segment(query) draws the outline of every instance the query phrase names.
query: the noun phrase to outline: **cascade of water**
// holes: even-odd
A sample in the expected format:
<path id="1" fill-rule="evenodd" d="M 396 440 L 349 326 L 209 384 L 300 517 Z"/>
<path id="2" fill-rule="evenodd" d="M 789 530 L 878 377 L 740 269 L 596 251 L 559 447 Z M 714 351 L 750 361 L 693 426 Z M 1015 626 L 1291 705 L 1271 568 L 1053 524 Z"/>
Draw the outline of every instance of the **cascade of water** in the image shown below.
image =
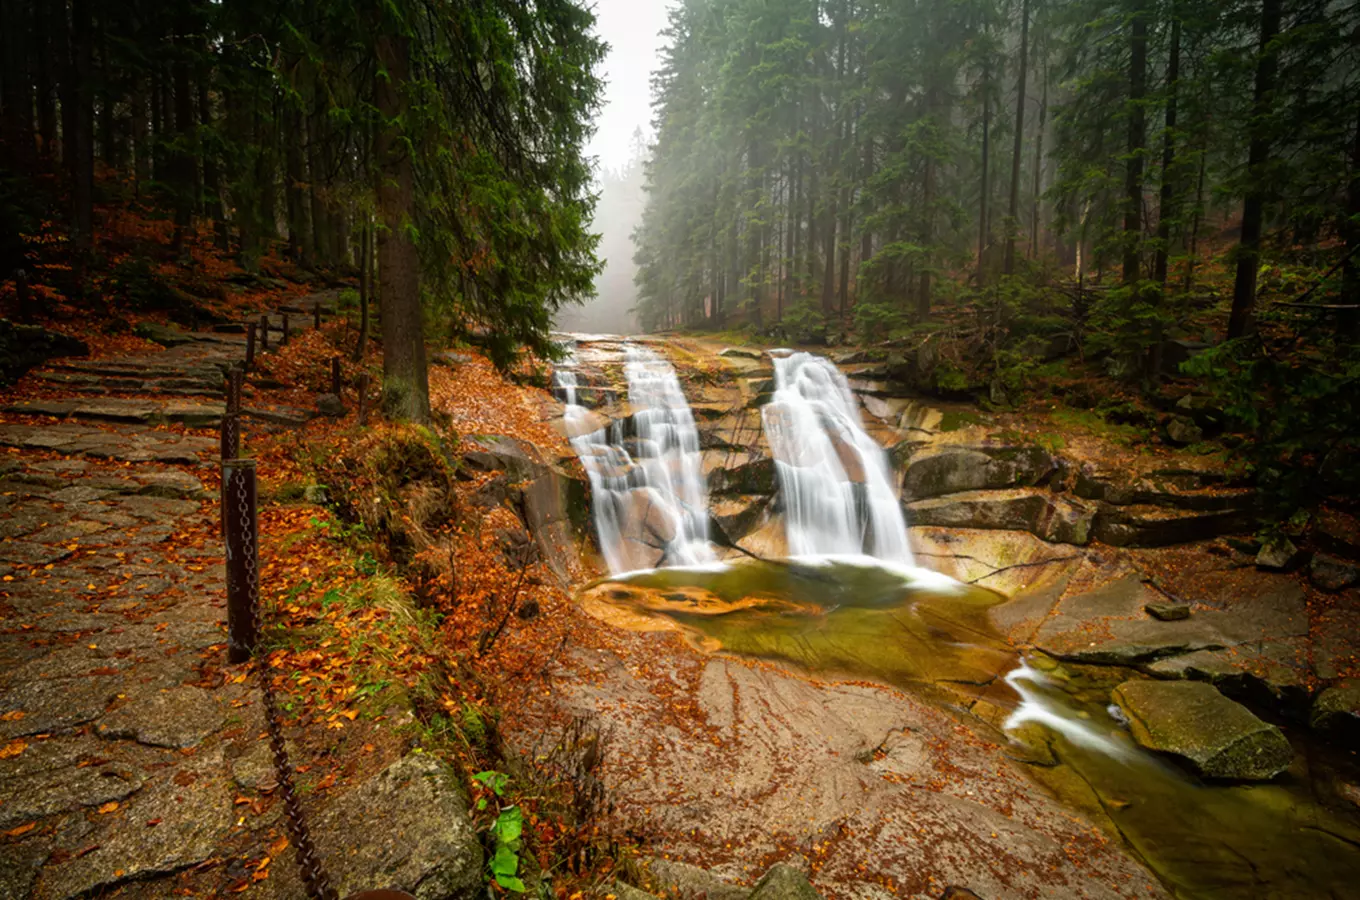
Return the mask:
<path id="1" fill-rule="evenodd" d="M 762 408 L 763 427 L 775 458 L 784 508 L 789 551 L 793 555 L 867 555 L 903 564 L 913 564 L 904 518 L 893 488 L 886 452 L 865 432 L 845 376 L 826 359 L 802 351 L 774 356 L 776 390 L 771 401 Z"/>
<path id="2" fill-rule="evenodd" d="M 1096 728 L 1091 721 L 1080 717 L 1076 711 L 1056 701 L 1048 695 L 1059 693 L 1049 676 L 1022 661 L 1021 665 L 1007 674 L 1004 679 L 1021 696 L 1021 703 L 1006 720 L 1002 730 L 1008 730 L 1030 722 L 1038 723 L 1062 735 L 1074 744 L 1118 759 L 1131 760 L 1138 756 L 1130 744 Z"/>
<path id="3" fill-rule="evenodd" d="M 628 420 L 617 420 L 608 428 L 589 430 L 590 412 L 577 403 L 577 376 L 574 359 L 557 367 L 556 379 L 566 402 L 564 418 L 571 441 L 591 481 L 595 519 L 602 553 L 612 573 L 635 570 L 660 565 L 693 565 L 713 562 L 716 558 L 708 541 L 707 499 L 696 425 L 674 370 L 668 362 L 649 349 L 627 343 L 625 347 L 625 369 L 632 415 Z"/>

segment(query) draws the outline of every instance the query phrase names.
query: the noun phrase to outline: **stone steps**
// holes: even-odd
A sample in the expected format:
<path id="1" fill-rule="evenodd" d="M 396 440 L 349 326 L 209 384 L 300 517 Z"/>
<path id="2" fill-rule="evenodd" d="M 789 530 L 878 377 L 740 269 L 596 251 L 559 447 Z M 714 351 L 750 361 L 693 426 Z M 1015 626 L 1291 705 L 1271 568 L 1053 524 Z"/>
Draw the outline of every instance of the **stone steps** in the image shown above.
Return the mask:
<path id="1" fill-rule="evenodd" d="M 191 427 L 212 427 L 219 424 L 226 408 L 222 403 L 183 403 L 121 398 L 108 398 L 96 400 L 65 399 L 23 401 L 6 405 L 3 410 L 10 413 L 103 423 L 147 425 L 182 424 Z M 247 418 L 274 424 L 297 426 L 309 421 L 312 416 L 310 411 L 286 407 L 268 408 L 243 407 L 242 414 Z"/>

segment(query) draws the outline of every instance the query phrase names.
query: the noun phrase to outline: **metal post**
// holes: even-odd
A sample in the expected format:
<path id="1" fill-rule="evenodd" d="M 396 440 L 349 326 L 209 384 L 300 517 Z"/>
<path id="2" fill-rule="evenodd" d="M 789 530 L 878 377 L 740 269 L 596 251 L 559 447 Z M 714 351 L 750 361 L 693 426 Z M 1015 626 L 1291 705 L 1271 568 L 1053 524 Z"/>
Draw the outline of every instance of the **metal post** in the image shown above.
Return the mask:
<path id="1" fill-rule="evenodd" d="M 281 346 L 286 346 L 289 339 L 289 318 L 287 313 L 282 313 L 282 335 L 280 343 Z"/>
<path id="2" fill-rule="evenodd" d="M 227 372 L 225 384 L 226 400 L 225 410 L 226 414 L 238 414 L 241 409 L 242 390 L 244 377 L 244 369 L 233 365 Z"/>
<path id="3" fill-rule="evenodd" d="M 255 352 L 256 332 L 256 325 L 253 321 L 246 324 L 246 333 L 247 337 L 246 346 L 246 352 L 244 364 L 244 369 L 249 370 L 253 365 Z"/>
<path id="4" fill-rule="evenodd" d="M 228 662 L 235 664 L 249 659 L 255 647 L 258 627 L 257 615 L 259 586 L 256 464 L 254 460 L 232 459 L 223 461 L 221 482 L 227 583 Z"/>
<path id="5" fill-rule="evenodd" d="M 358 393 L 358 423 L 361 427 L 366 425 L 369 383 L 370 379 L 368 373 L 361 373 L 358 377 L 358 383 L 357 387 Z"/>
<path id="6" fill-rule="evenodd" d="M 331 393 L 338 397 L 341 395 L 341 364 L 339 356 L 333 356 L 331 362 Z"/>
<path id="7" fill-rule="evenodd" d="M 269 323 L 267 315 L 262 315 L 260 321 L 260 348 L 262 352 L 269 350 Z"/>
<path id="8" fill-rule="evenodd" d="M 322 318 L 322 311 L 320 301 L 314 301 L 314 328 L 319 330 L 321 328 Z"/>

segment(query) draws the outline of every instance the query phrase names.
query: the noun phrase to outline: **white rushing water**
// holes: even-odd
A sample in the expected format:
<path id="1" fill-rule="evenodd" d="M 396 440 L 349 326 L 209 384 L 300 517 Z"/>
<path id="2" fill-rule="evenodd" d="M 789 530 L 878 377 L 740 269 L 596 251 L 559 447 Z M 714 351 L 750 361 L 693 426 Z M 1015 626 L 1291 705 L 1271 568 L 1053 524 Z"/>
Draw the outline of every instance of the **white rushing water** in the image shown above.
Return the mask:
<path id="1" fill-rule="evenodd" d="M 1020 666 L 1007 674 L 1004 679 L 1021 696 L 1021 703 L 1007 719 L 1003 727 L 1007 731 L 1026 723 L 1036 723 L 1060 734 L 1073 744 L 1125 761 L 1136 760 L 1139 755 L 1127 739 L 1116 731 L 1099 729 L 1089 718 L 1084 718 L 1074 709 L 1056 700 L 1060 692 L 1050 677 L 1022 661 Z"/>
<path id="2" fill-rule="evenodd" d="M 826 358 L 804 352 L 780 353 L 774 357 L 776 391 L 762 410 L 763 426 L 777 465 L 790 555 L 865 555 L 909 566 L 913 562 L 904 517 L 895 492 L 886 453 L 864 429 L 846 377 Z"/>
<path id="3" fill-rule="evenodd" d="M 612 574 L 663 565 L 701 565 L 716 561 L 709 542 L 707 500 L 697 428 L 673 367 L 655 352 L 630 343 L 625 345 L 625 373 L 632 416 L 606 428 L 590 429 L 594 415 L 577 402 L 578 379 L 573 360 L 557 366 L 556 379 L 566 402 L 564 417 L 570 440 L 591 482 L 595 519 L 601 550 Z"/>

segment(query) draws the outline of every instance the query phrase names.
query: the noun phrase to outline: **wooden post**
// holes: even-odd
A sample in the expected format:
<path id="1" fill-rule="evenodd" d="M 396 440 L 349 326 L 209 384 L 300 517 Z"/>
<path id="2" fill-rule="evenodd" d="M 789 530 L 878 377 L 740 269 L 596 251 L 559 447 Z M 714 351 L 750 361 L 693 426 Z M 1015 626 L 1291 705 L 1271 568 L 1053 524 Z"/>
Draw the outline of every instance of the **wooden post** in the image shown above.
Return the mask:
<path id="1" fill-rule="evenodd" d="M 240 417 L 238 413 L 228 412 L 221 418 L 220 435 L 220 458 L 224 461 L 236 459 L 240 454 Z"/>
<path id="2" fill-rule="evenodd" d="M 257 495 L 256 464 L 254 460 L 231 459 L 223 461 L 221 482 L 227 585 L 228 662 L 235 664 L 249 659 L 255 647 L 258 634 L 257 616 L 259 587 Z"/>
<path id="3" fill-rule="evenodd" d="M 358 377 L 357 392 L 358 390 L 358 423 L 361 427 L 366 425 L 367 413 L 368 391 L 370 378 L 367 373 L 361 373 Z"/>
<path id="4" fill-rule="evenodd" d="M 289 318 L 287 313 L 282 313 L 282 335 L 280 343 L 280 346 L 286 346 L 289 339 Z"/>
<path id="5" fill-rule="evenodd" d="M 242 391 L 244 376 L 244 369 L 233 365 L 226 374 L 225 387 L 225 413 L 229 415 L 239 413 L 241 408 Z"/>
<path id="6" fill-rule="evenodd" d="M 331 362 L 331 393 L 338 397 L 341 395 L 341 368 L 339 356 L 333 356 Z"/>
<path id="7" fill-rule="evenodd" d="M 15 320 L 26 323 L 32 322 L 35 316 L 35 312 L 31 304 L 31 296 L 26 272 L 22 267 L 15 271 L 15 292 L 16 296 L 15 311 Z"/>
<path id="8" fill-rule="evenodd" d="M 318 330 L 321 328 L 322 320 L 322 311 L 320 301 L 314 301 L 314 328 Z"/>
<path id="9" fill-rule="evenodd" d="M 256 323 L 252 322 L 246 324 L 247 339 L 244 369 L 248 371 L 253 365 L 255 352 L 256 332 Z"/>
<path id="10" fill-rule="evenodd" d="M 267 315 L 262 315 L 260 321 L 260 348 L 262 352 L 268 351 L 269 347 L 269 323 Z"/>

